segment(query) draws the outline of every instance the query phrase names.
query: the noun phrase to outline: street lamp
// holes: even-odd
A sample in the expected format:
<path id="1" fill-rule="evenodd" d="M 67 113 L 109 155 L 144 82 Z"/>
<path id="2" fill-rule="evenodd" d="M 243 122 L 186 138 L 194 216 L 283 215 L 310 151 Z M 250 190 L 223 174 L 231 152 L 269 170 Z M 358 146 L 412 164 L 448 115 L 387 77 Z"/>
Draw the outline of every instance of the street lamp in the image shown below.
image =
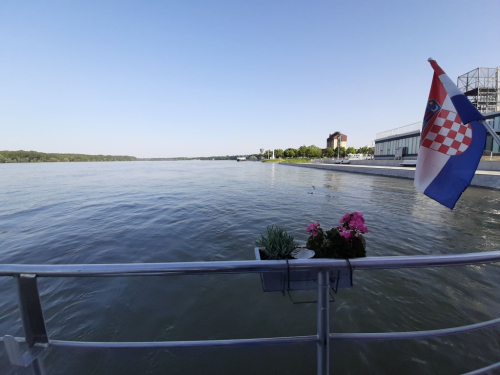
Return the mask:
<path id="1" fill-rule="evenodd" d="M 338 160 L 340 160 L 340 155 L 339 157 L 340 151 L 340 147 L 341 135 L 338 135 L 337 140 L 338 157 Z"/>

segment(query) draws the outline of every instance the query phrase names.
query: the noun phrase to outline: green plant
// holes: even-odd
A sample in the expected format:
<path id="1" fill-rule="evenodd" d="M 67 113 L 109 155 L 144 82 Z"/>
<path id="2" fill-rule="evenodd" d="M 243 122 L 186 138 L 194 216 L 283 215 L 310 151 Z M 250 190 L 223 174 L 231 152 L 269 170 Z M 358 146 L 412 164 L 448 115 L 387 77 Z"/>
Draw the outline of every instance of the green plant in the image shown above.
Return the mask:
<path id="1" fill-rule="evenodd" d="M 270 260 L 286 259 L 290 258 L 290 253 L 300 245 L 296 241 L 295 243 L 293 236 L 289 235 L 282 227 L 267 226 L 267 237 L 261 235 L 261 239 L 256 241 L 256 246 L 263 249 L 263 251 Z"/>

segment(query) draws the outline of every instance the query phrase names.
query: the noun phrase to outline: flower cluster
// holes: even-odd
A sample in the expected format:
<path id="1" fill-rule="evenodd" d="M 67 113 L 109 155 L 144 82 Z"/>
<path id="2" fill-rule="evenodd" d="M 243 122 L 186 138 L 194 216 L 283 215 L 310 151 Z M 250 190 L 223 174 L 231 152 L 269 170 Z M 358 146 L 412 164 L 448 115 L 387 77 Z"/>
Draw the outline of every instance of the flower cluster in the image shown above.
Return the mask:
<path id="1" fill-rule="evenodd" d="M 366 242 L 362 234 L 368 232 L 362 213 L 358 212 L 346 213 L 339 221 L 340 225 L 336 227 L 326 230 L 321 227 L 319 222 L 309 224 L 305 230 L 310 234 L 306 244 L 307 248 L 315 251 L 315 258 L 353 258 L 366 256 Z"/>
<path id="2" fill-rule="evenodd" d="M 354 212 L 352 213 L 346 213 L 339 221 L 340 225 L 335 229 L 338 229 L 340 235 L 347 240 L 353 235 L 358 238 L 361 233 L 366 233 L 369 231 L 365 225 L 365 221 L 361 212 Z"/>
<path id="3" fill-rule="evenodd" d="M 320 223 L 318 222 L 314 223 L 309 224 L 307 228 L 306 227 L 306 232 L 310 233 L 313 237 L 317 237 L 319 232 L 318 231 L 318 227 L 319 229 Z"/>

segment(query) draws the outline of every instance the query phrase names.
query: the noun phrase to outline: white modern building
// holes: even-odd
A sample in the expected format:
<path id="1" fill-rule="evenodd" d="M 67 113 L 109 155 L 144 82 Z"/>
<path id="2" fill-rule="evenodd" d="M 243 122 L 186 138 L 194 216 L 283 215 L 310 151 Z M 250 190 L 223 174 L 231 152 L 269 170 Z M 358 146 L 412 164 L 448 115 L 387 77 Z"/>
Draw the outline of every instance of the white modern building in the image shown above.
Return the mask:
<path id="1" fill-rule="evenodd" d="M 399 149 L 403 157 L 417 158 L 418 150 L 420 143 L 420 137 L 422 126 L 422 122 L 418 122 L 383 132 L 376 134 L 375 147 L 374 151 L 375 159 L 394 159 Z"/>

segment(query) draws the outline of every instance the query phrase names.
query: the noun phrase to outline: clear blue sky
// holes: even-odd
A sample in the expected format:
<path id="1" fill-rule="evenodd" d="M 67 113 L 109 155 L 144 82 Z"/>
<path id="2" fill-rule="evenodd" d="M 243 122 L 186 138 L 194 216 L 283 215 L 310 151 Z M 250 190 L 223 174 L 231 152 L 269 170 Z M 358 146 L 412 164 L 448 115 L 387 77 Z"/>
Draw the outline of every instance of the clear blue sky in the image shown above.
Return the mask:
<path id="1" fill-rule="evenodd" d="M 261 148 L 286 148 L 313 144 L 325 148 L 328 133 L 340 131 L 348 135 L 348 146 L 360 147 L 371 144 L 378 132 L 415 122 L 422 119 L 432 75 L 427 59 L 431 55 L 455 82 L 457 76 L 477 67 L 500 66 L 499 31 L 500 2 L 496 0 L 482 1 L 311 1 L 239 0 L 119 1 L 8 1 L 0 2 L 0 149 L 97 154 L 121 154 L 145 157 L 200 156 L 255 153 Z"/>

